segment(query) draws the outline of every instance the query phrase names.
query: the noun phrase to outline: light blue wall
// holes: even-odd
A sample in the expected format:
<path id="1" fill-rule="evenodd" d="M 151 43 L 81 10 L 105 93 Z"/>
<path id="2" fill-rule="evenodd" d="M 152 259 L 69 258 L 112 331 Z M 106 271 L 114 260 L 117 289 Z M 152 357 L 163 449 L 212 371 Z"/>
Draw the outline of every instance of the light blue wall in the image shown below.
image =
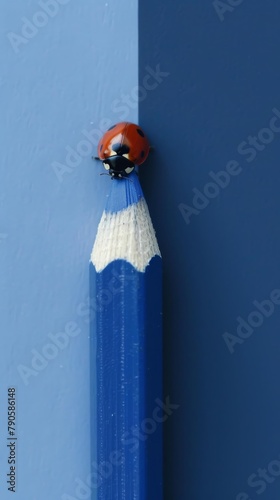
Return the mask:
<path id="1" fill-rule="evenodd" d="M 102 128 L 101 119 L 109 120 L 103 126 L 126 119 L 137 122 L 137 105 L 134 99 L 130 105 L 122 104 L 137 84 L 138 71 L 137 50 L 137 3 L 120 0 L 116 9 L 114 2 L 64 0 L 53 2 L 52 16 L 38 17 L 37 13 L 46 2 L 13 0 L 1 2 L 1 51 L 0 56 L 1 78 L 1 205 L 0 226 L 1 292 L 0 389 L 0 497 L 4 500 L 11 497 L 4 480 L 7 469 L 6 426 L 7 387 L 15 386 L 17 390 L 17 499 L 24 500 L 77 499 L 75 477 L 85 481 L 90 471 L 89 428 L 89 346 L 86 302 L 88 291 L 88 261 L 93 241 L 110 183 L 109 178 L 97 175 L 103 169 L 91 159 L 92 151 L 87 151 L 82 158 L 67 158 L 67 153 L 87 148 L 84 131 Z M 49 334 L 56 335 L 68 328 L 67 347 L 48 351 L 47 344 L 54 344 Z M 55 358 L 35 365 L 33 350 Z M 35 16 L 36 23 L 47 24 L 32 32 L 23 26 Z M 21 36 L 22 30 L 29 39 L 16 38 L 11 32 Z M 22 365 L 34 371 L 24 375 Z"/>

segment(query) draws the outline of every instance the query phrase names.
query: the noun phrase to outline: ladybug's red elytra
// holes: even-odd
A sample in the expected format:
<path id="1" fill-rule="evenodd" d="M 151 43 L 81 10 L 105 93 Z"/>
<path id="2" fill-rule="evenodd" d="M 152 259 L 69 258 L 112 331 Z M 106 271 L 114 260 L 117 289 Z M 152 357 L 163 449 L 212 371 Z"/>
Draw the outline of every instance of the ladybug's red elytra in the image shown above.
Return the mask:
<path id="1" fill-rule="evenodd" d="M 122 122 L 110 127 L 100 140 L 98 146 L 98 156 L 103 163 L 104 167 L 112 178 L 120 179 L 125 178 L 134 170 L 135 166 L 143 163 L 146 159 L 149 153 L 150 148 L 148 140 L 143 131 L 138 125 L 127 122 Z"/>

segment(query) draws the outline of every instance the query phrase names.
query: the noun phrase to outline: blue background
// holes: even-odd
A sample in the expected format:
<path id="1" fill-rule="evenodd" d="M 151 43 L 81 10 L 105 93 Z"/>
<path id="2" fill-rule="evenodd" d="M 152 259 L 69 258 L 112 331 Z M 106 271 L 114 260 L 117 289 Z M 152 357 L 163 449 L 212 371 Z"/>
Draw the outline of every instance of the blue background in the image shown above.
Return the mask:
<path id="1" fill-rule="evenodd" d="M 27 44 L 20 44 L 15 54 L 7 35 L 10 31 L 20 35 L 24 24 L 22 16 L 30 20 L 41 9 L 37 0 L 27 1 L 16 0 L 12 2 L 1 2 L 1 52 L 0 56 L 1 78 L 1 186 L 0 247 L 1 269 L 0 414 L 0 498 L 5 500 L 11 497 L 6 487 L 7 457 L 6 438 L 7 416 L 7 387 L 14 384 L 17 388 L 18 400 L 17 499 L 22 500 L 62 500 L 76 499 L 77 478 L 84 482 L 90 472 L 89 411 L 89 343 L 88 306 L 89 258 L 97 227 L 110 186 L 109 178 L 99 176 L 102 167 L 91 159 L 95 145 L 71 171 L 66 162 L 67 146 L 75 149 L 85 137 L 82 132 L 100 128 L 102 118 L 112 123 L 120 121 L 120 112 L 116 111 L 114 101 L 137 85 L 138 70 L 137 49 L 137 6 L 121 0 L 117 8 L 110 2 L 84 0 L 80 2 L 69 0 Z M 70 321 L 76 323 L 76 335 L 37 375 L 33 374 L 23 380 L 18 371 L 19 364 L 32 369 L 32 348 L 41 353 L 50 340 L 47 334 L 63 332 Z M 54 161 L 69 168 L 58 177 L 53 166 Z M 137 102 L 134 108 L 128 109 L 130 121 L 137 121 Z"/>
<path id="2" fill-rule="evenodd" d="M 237 494 L 244 491 L 251 500 L 259 497 L 246 480 L 260 468 L 267 469 L 280 454 L 279 339 L 280 306 L 231 354 L 222 338 L 225 331 L 236 334 L 238 315 L 245 319 L 255 308 L 252 301 L 268 299 L 273 289 L 280 288 L 279 175 L 279 134 L 249 163 L 238 151 L 238 145 L 269 125 L 275 107 L 280 109 L 279 80 L 280 7 L 276 1 L 259 2 L 245 1 L 225 13 L 223 23 L 210 0 L 178 1 L 141 0 L 139 8 L 139 83 L 142 87 L 147 65 L 171 73 L 139 103 L 139 119 L 156 149 L 142 170 L 143 185 L 164 257 L 165 365 L 165 392 L 172 402 L 180 405 L 165 424 L 165 479 L 166 499 L 246 500 Z M 69 2 L 59 7 L 59 12 L 15 53 L 7 36 L 8 32 L 21 33 L 24 17 L 30 20 L 41 8 L 35 0 L 1 2 L 1 132 L 0 245 L 1 272 L 0 427 L 0 493 L 3 500 L 10 498 L 6 489 L 7 456 L 6 439 L 6 387 L 16 385 L 18 397 L 18 500 L 76 499 L 76 478 L 84 482 L 90 470 L 89 427 L 88 286 L 88 258 L 109 187 L 109 179 L 97 176 L 102 167 L 91 160 L 89 150 L 74 168 L 66 164 L 68 148 L 82 148 L 83 130 L 101 129 L 101 119 L 138 121 L 135 88 L 138 82 L 138 49 L 137 4 L 123 0 L 115 4 L 98 1 Z M 197 215 L 192 215 L 188 226 L 178 207 L 182 204 L 191 206 L 195 188 L 202 191 L 210 180 L 209 171 L 223 171 L 230 160 L 238 161 L 243 170 Z M 36 375 L 30 375 L 25 384 L 17 368 L 22 365 L 32 368 L 32 348 L 41 353 L 50 341 L 49 335 L 63 332 L 70 321 L 77 335 Z M 279 500 L 280 478 L 269 475 L 274 481 L 266 484 L 262 499 Z"/>
<path id="3" fill-rule="evenodd" d="M 252 301 L 268 299 L 272 290 L 280 288 L 279 171 L 280 133 L 248 164 L 248 155 L 240 155 L 237 150 L 239 144 L 268 126 L 274 107 L 280 109 L 279 81 L 280 7 L 276 1 L 260 2 L 244 1 L 220 20 L 211 1 L 200 0 L 167 2 L 143 0 L 140 4 L 140 86 L 146 74 L 145 66 L 160 64 L 161 70 L 170 74 L 139 106 L 140 122 L 151 138 L 155 151 L 149 162 L 142 170 L 143 187 L 157 231 L 164 262 L 165 390 L 173 402 L 181 405 L 165 424 L 165 475 L 166 499 L 225 500 L 257 499 L 262 486 L 250 487 L 247 483 L 248 477 L 260 468 L 265 468 L 280 456 L 280 400 L 279 395 L 280 357 L 280 307 L 276 305 L 274 313 L 241 344 L 235 344 L 233 355 L 229 352 L 222 335 L 226 331 L 236 335 L 238 315 L 246 320 L 255 307 Z M 192 215 L 188 226 L 178 208 L 179 204 L 192 205 L 193 187 L 201 191 L 211 179 L 208 172 L 224 170 L 230 160 L 238 161 L 243 170 L 197 215 Z M 275 481 L 267 483 L 261 497 L 265 500 L 278 500 L 280 492 L 280 478 L 269 475 Z M 248 496 L 237 498 L 244 491 Z"/>

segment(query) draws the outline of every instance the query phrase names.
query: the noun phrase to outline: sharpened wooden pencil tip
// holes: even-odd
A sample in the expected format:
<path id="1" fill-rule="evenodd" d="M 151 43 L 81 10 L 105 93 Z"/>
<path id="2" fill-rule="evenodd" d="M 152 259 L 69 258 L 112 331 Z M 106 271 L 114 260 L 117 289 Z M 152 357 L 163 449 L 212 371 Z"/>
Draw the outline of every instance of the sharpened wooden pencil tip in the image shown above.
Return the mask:
<path id="1" fill-rule="evenodd" d="M 161 256 L 156 237 L 145 199 L 141 198 L 139 202 L 128 206 L 126 209 L 113 213 L 105 211 L 102 216 L 91 256 L 91 260 L 97 272 L 101 272 L 110 262 L 119 259 L 125 260 L 133 265 L 139 272 L 144 272 L 151 259 L 156 255 Z"/>

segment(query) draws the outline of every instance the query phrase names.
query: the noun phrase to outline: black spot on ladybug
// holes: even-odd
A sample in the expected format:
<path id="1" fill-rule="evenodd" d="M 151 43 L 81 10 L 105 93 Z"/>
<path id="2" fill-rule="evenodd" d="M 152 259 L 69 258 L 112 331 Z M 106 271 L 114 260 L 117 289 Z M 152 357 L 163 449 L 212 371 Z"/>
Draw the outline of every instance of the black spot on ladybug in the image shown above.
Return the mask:
<path id="1" fill-rule="evenodd" d="M 110 127 L 107 131 L 109 131 L 116 127 L 116 125 L 114 125 Z"/>
<path id="2" fill-rule="evenodd" d="M 145 154 L 145 151 L 142 150 L 141 153 L 141 158 L 144 158 Z"/>
<path id="3" fill-rule="evenodd" d="M 120 149 L 119 151 L 119 155 L 120 153 L 121 155 L 129 153 L 130 149 L 126 144 L 123 144 Z"/>
<path id="4" fill-rule="evenodd" d="M 103 148 L 103 143 L 100 147 L 100 152 L 101 152 Z"/>
<path id="5" fill-rule="evenodd" d="M 143 137 L 145 137 L 145 135 L 141 129 L 137 129 L 138 134 Z"/>
<path id="6" fill-rule="evenodd" d="M 116 143 L 112 145 L 112 150 L 116 152 L 117 154 L 118 152 L 121 147 L 121 143 Z"/>
<path id="7" fill-rule="evenodd" d="M 117 143 L 113 145 L 112 146 L 112 150 L 116 152 L 119 155 L 121 155 L 129 153 L 130 148 L 126 145 L 124 144 L 122 145 L 121 143 Z"/>

